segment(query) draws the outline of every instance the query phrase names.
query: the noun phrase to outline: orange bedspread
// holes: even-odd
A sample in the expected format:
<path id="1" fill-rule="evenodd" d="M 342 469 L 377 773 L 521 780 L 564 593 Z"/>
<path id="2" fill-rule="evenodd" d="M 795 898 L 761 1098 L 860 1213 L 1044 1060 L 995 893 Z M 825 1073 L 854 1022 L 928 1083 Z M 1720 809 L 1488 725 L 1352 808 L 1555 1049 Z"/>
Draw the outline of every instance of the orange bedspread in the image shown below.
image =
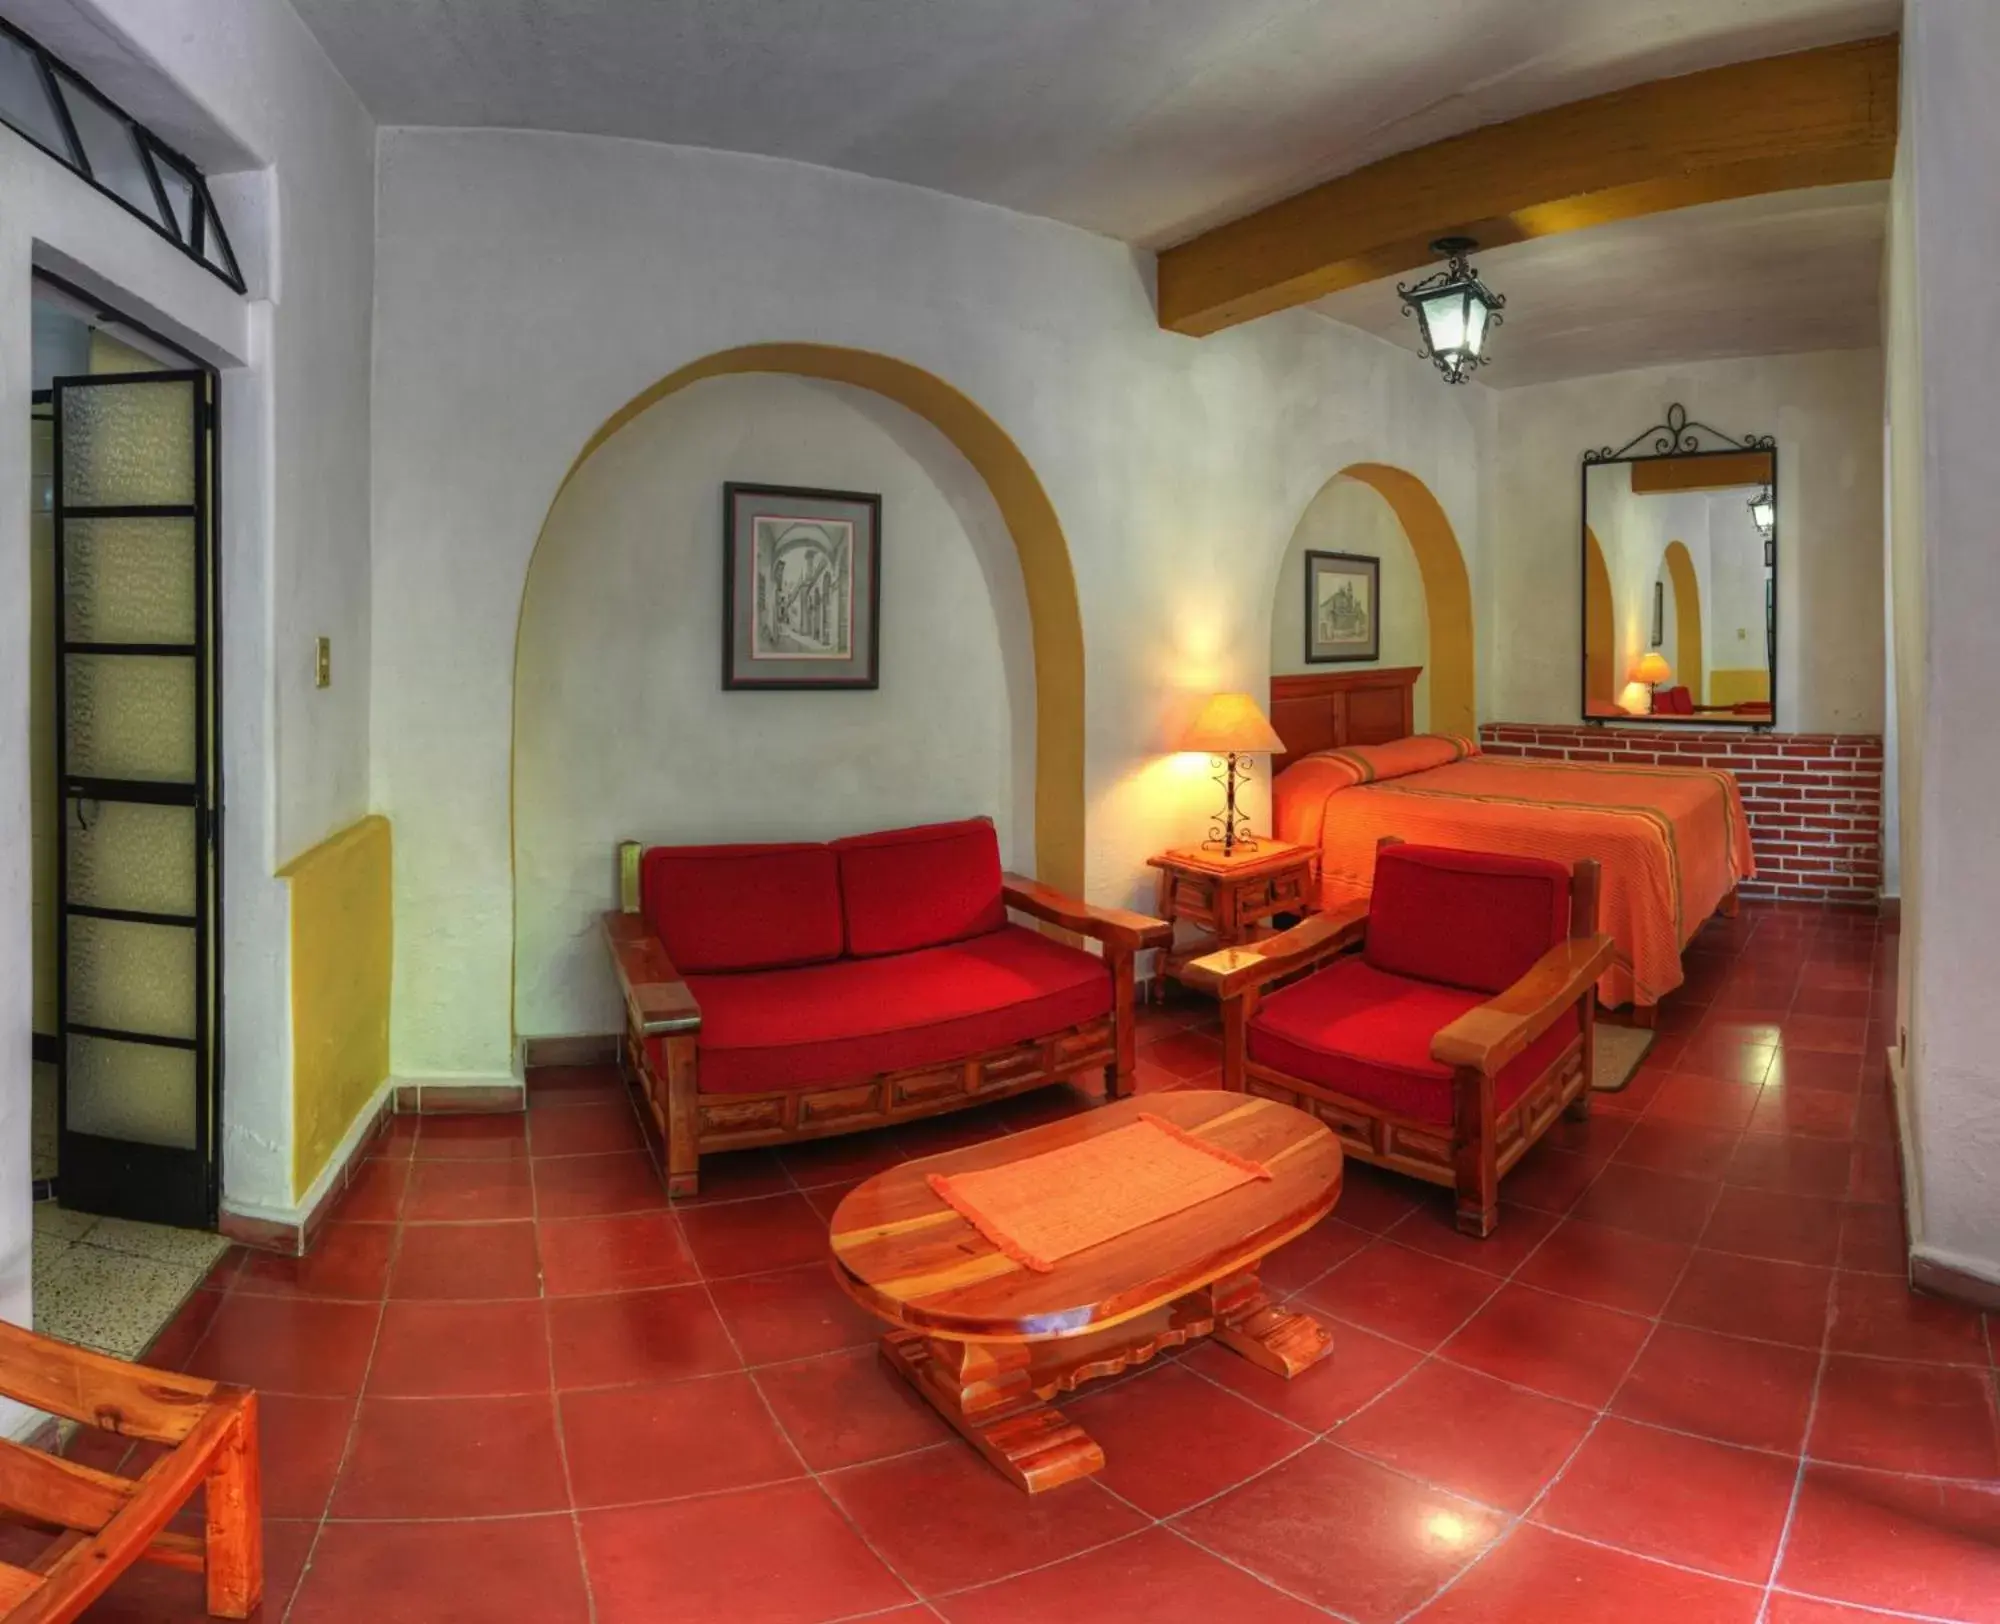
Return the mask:
<path id="1" fill-rule="evenodd" d="M 1320 850 L 1320 906 L 1335 907 L 1371 891 L 1376 843 L 1385 834 L 1418 843 L 1546 857 L 1566 862 L 1593 856 L 1602 864 L 1601 927 L 1615 937 L 1617 957 L 1598 987 L 1605 1005 L 1653 1004 L 1682 982 L 1681 949 L 1737 883 L 1756 872 L 1736 781 L 1727 772 L 1692 768 L 1613 767 L 1472 757 L 1375 782 L 1356 782 L 1355 752 L 1333 752 L 1299 759 L 1273 785 L 1278 837 Z"/>

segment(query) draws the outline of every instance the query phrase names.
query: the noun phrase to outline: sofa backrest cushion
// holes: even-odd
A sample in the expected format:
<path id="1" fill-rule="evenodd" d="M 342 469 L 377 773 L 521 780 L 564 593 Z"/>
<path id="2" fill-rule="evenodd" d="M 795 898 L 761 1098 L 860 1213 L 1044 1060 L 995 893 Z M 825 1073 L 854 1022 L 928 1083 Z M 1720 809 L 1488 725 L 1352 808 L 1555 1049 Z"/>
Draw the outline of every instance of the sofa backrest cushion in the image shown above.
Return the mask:
<path id="1" fill-rule="evenodd" d="M 1565 865 L 1548 859 L 1402 844 L 1378 849 L 1364 948 L 1366 962 L 1385 973 L 1492 994 L 1506 989 L 1569 934 L 1571 872 Z"/>
<path id="2" fill-rule="evenodd" d="M 831 843 L 838 860 L 848 953 L 860 957 L 898 953 L 945 944 L 999 929 L 1008 922 L 1001 896 L 1001 868 L 995 826 L 984 818 L 851 837 Z"/>
<path id="3" fill-rule="evenodd" d="M 842 956 L 844 938 L 837 861 L 824 843 L 650 847 L 642 858 L 641 897 L 643 913 L 677 969 L 686 974 L 755 970 L 828 961 Z"/>

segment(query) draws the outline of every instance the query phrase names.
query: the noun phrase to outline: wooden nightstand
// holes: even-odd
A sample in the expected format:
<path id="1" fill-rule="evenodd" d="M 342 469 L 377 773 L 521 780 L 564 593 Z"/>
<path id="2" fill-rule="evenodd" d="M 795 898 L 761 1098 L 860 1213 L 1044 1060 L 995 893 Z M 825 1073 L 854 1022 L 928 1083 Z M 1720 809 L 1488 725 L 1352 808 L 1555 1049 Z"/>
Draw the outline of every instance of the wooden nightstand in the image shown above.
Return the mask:
<path id="1" fill-rule="evenodd" d="M 1201 937 L 1158 951 L 1153 982 L 1153 1000 L 1163 998 L 1168 976 L 1177 976 L 1182 965 L 1219 947 L 1239 945 L 1258 934 L 1258 928 L 1277 914 L 1314 912 L 1316 901 L 1312 880 L 1314 854 L 1308 847 L 1262 838 L 1254 849 L 1225 856 L 1219 851 L 1197 848 L 1170 849 L 1147 860 L 1158 872 L 1157 916 L 1170 922 L 1188 921 L 1201 929 Z"/>

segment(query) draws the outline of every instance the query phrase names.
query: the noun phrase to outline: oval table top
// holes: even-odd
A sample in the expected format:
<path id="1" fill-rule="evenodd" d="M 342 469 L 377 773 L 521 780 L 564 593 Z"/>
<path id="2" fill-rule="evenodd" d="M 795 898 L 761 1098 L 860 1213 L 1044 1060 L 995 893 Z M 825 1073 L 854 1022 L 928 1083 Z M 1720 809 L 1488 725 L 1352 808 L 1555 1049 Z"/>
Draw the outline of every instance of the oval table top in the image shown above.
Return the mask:
<path id="1" fill-rule="evenodd" d="M 1301 1111 L 1271 1100 L 1220 1090 L 1163 1091 L 1089 1110 L 1058 1122 L 900 1165 L 866 1180 L 843 1199 L 830 1222 L 835 1275 L 859 1302 L 891 1323 L 951 1340 L 1035 1341 L 1104 1328 L 1182 1297 L 1200 1286 L 1235 1273 L 1308 1229 L 1335 1206 L 1342 1182 L 1342 1155 L 1332 1130 Z M 1009 1258 L 929 1187 L 928 1175 L 989 1168 L 1059 1148 L 1134 1123 L 1143 1111 L 1269 1167 L 1271 1180 L 1255 1180 L 1058 1262 L 1052 1272 L 1033 1272 Z"/>

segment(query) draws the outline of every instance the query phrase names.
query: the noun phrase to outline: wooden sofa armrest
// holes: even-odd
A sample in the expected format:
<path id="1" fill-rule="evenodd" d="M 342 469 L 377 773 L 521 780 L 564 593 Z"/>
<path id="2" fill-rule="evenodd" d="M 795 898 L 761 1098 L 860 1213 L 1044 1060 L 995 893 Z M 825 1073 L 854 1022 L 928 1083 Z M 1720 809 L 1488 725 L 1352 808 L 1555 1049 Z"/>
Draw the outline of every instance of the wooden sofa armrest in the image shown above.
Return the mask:
<path id="1" fill-rule="evenodd" d="M 698 1031 L 702 1022 L 699 1005 L 642 915 L 615 911 L 603 915 L 603 929 L 619 978 L 621 992 L 635 1031 L 641 1038 Z"/>
<path id="2" fill-rule="evenodd" d="M 1538 1038 L 1568 1009 L 1588 993 L 1613 960 L 1613 939 L 1606 934 L 1570 938 L 1551 949 L 1515 984 L 1454 1020 L 1435 1035 L 1430 1052 L 1437 1063 L 1494 1076 Z"/>
<path id="3" fill-rule="evenodd" d="M 1041 882 L 1007 872 L 1002 877 L 1003 900 L 1007 907 L 1100 941 L 1108 948 L 1131 952 L 1170 945 L 1173 927 L 1168 922 L 1124 909 L 1102 907 L 1070 897 Z"/>
<path id="4" fill-rule="evenodd" d="M 1310 916 L 1296 926 L 1252 944 L 1221 949 L 1183 965 L 1179 976 L 1184 982 L 1204 989 L 1226 1001 L 1278 978 L 1319 963 L 1358 944 L 1365 934 L 1369 903 L 1364 897 L 1335 910 Z"/>

